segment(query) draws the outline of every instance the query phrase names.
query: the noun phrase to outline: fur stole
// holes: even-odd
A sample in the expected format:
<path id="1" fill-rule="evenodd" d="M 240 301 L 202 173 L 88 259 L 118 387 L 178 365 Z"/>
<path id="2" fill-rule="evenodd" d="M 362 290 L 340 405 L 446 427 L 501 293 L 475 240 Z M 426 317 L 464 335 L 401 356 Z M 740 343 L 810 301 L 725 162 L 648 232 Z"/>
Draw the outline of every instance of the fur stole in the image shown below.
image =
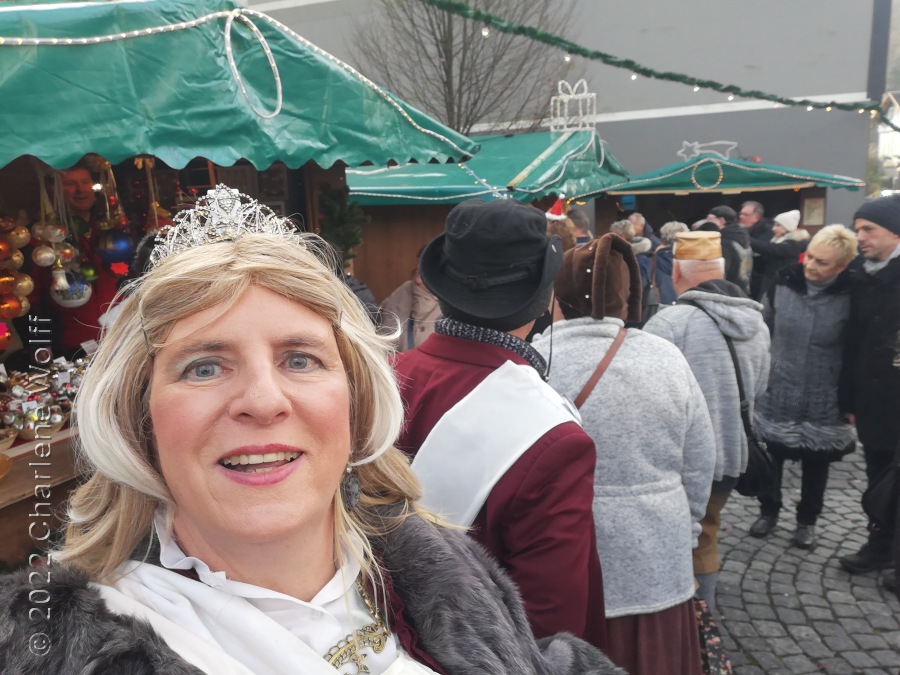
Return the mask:
<path id="1" fill-rule="evenodd" d="M 535 641 L 515 585 L 477 543 L 461 532 L 437 527 L 413 515 L 385 536 L 373 542 L 392 580 L 395 591 L 405 604 L 405 616 L 425 650 L 448 675 L 624 675 L 602 653 L 584 641 L 565 633 Z M 90 675 L 106 673 L 121 675 L 202 675 L 201 671 L 184 661 L 144 621 L 110 612 L 83 572 L 70 565 L 51 565 L 0 576 L 0 672 L 11 675 L 43 675 L 47 673 Z M 37 634 L 46 635 L 50 646 L 44 655 L 38 643 L 28 643 Z M 397 512 L 397 506 L 383 509 L 387 518 Z"/>

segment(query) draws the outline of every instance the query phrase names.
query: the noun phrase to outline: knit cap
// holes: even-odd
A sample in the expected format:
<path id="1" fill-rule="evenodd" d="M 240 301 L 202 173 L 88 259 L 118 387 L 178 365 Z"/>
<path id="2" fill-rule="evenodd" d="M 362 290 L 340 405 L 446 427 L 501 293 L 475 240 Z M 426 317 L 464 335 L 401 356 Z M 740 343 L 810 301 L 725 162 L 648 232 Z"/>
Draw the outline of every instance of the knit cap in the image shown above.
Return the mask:
<path id="1" fill-rule="evenodd" d="M 799 224 L 801 215 L 799 210 L 795 209 L 784 213 L 779 214 L 774 218 L 774 222 L 780 225 L 788 232 L 792 232 L 796 230 Z"/>
<path id="2" fill-rule="evenodd" d="M 859 218 L 865 219 L 887 229 L 895 234 L 900 235 L 900 195 L 894 195 L 880 198 L 864 203 L 853 216 L 854 221 Z"/>

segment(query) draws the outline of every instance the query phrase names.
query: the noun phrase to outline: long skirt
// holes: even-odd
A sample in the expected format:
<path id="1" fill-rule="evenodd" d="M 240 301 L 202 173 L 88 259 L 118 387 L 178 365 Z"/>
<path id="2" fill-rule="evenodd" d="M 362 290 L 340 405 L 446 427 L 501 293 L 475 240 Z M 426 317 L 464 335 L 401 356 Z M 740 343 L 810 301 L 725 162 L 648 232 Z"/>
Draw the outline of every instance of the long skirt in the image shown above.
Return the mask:
<path id="1" fill-rule="evenodd" d="M 631 675 L 702 675 L 701 657 L 698 624 L 693 599 L 657 613 L 619 617 L 607 620 L 608 644 L 607 654 L 612 661 Z"/>

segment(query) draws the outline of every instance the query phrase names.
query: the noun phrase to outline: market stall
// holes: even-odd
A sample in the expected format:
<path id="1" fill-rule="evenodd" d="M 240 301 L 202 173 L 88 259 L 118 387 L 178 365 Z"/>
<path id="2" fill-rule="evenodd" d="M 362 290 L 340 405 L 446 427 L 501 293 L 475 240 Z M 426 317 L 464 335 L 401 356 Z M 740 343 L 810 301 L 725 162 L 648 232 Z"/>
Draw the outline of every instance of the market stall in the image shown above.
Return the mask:
<path id="1" fill-rule="evenodd" d="M 633 176 L 620 184 L 609 186 L 605 192 L 615 197 L 634 196 L 634 210 L 640 211 L 656 226 L 670 220 L 679 220 L 689 223 L 704 217 L 711 207 L 724 203 L 738 208 L 743 201 L 753 200 L 765 203 L 767 215 L 794 209 L 802 210 L 804 227 L 824 226 L 827 189 L 843 189 L 857 191 L 865 187 L 864 181 L 856 178 L 775 165 L 753 160 L 729 158 L 717 153 L 700 153 L 681 162 Z M 575 196 L 590 197 L 597 193 L 590 192 Z"/>
<path id="2" fill-rule="evenodd" d="M 119 0 L 71 3 L 36 0 L 0 6 L 0 173 L 0 320 L 20 322 L 20 337 L 34 355 L 43 336 L 30 333 L 90 296 L 97 297 L 104 275 L 114 281 L 125 274 L 136 243 L 145 230 L 162 226 L 172 211 L 187 204 L 197 192 L 223 179 L 284 213 L 297 213 L 308 230 L 318 227 L 320 188 L 343 185 L 345 165 L 466 160 L 478 145 L 428 117 L 274 19 L 231 0 Z M 34 498 L 58 507 L 77 472 L 65 423 L 71 390 L 85 362 L 49 353 L 40 380 L 34 372 L 0 373 L 0 421 L 13 445 L 0 459 L 0 525 L 0 533 L 9 543 L 0 562 L 11 563 L 33 536 L 17 518 Z M 76 187 L 70 196 L 61 184 L 77 172 L 88 177 L 91 206 L 78 214 Z M 47 480 L 23 470 L 37 455 L 44 445 Z M 27 305 L 35 291 L 29 271 L 43 278 L 45 307 Z M 0 329 L 0 348 L 10 334 Z"/>
<path id="3" fill-rule="evenodd" d="M 355 263 L 357 272 L 364 277 L 377 298 L 382 299 L 409 276 L 418 248 L 442 230 L 445 217 L 452 205 L 473 198 L 489 200 L 510 198 L 529 203 L 538 202 L 563 194 L 567 196 L 587 192 L 598 192 L 627 180 L 628 174 L 593 127 L 580 129 L 508 135 L 478 136 L 472 138 L 481 148 L 471 160 L 455 163 L 433 163 L 383 168 L 363 167 L 346 171 L 351 200 L 363 206 L 372 220 L 363 230 L 364 244 Z"/>

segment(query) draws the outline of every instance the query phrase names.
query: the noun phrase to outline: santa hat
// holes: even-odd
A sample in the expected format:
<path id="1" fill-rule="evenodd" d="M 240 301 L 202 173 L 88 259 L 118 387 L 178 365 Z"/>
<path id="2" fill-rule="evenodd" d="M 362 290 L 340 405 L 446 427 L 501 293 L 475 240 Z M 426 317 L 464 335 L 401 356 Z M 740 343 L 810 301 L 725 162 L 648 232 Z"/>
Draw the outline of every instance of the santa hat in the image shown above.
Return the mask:
<path id="1" fill-rule="evenodd" d="M 560 221 L 566 219 L 565 210 L 566 212 L 565 195 L 561 193 L 558 198 L 551 208 L 545 213 L 547 220 L 556 220 Z"/>

